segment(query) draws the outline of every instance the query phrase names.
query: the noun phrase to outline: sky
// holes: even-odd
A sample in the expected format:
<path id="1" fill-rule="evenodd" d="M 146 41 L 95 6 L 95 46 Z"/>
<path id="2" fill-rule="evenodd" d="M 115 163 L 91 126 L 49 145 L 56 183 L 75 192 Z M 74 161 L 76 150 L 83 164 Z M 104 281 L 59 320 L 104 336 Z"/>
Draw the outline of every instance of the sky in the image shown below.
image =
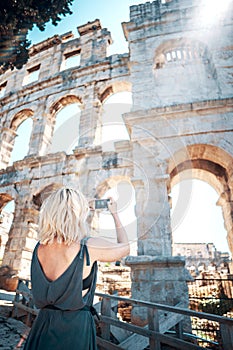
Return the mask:
<path id="1" fill-rule="evenodd" d="M 147 2 L 142 0 L 138 1 L 134 0 L 100 0 L 96 1 L 90 0 L 74 0 L 72 7 L 73 14 L 62 18 L 61 22 L 56 27 L 49 24 L 46 25 L 46 29 L 42 32 L 35 28 L 29 33 L 28 38 L 31 42 L 31 44 L 35 44 L 44 40 L 56 34 L 63 34 L 72 30 L 73 34 L 78 37 L 77 27 L 95 19 L 99 19 L 103 28 L 107 28 L 111 32 L 113 43 L 109 49 L 109 54 L 119 53 L 123 53 L 128 51 L 127 43 L 124 37 L 121 23 L 129 21 L 129 6 Z M 173 225 L 173 236 L 174 242 L 189 243 L 187 242 L 208 243 L 214 243 L 217 249 L 225 252 L 229 250 L 226 239 L 226 231 L 224 227 L 221 208 L 215 205 L 218 199 L 218 195 L 215 190 L 203 181 L 196 180 L 190 184 L 192 191 L 191 199 L 189 202 L 189 209 L 182 215 L 182 219 L 179 224 Z M 176 207 L 177 200 L 181 186 L 175 185 L 171 193 L 173 204 L 173 208 Z M 171 214 L 172 216 L 174 208 L 172 209 Z"/>
<path id="2" fill-rule="evenodd" d="M 219 198 L 218 194 L 207 182 L 195 179 L 193 180 L 184 180 L 191 189 L 191 197 L 188 206 L 187 211 L 184 212 L 179 223 L 175 226 L 172 219 L 173 235 L 174 242 L 189 243 L 214 243 L 217 249 L 224 252 L 229 252 L 229 249 L 226 238 L 227 233 L 224 227 L 224 225 L 221 207 L 216 205 Z M 173 207 L 171 211 L 171 218 L 173 219 L 174 208 L 176 208 L 177 200 L 181 186 L 178 184 L 172 188 L 171 197 L 172 195 L 172 203 Z"/>
<path id="3" fill-rule="evenodd" d="M 128 51 L 127 44 L 123 32 L 121 23 L 129 21 L 129 6 L 148 2 L 141 0 L 140 1 L 134 0 L 100 0 L 96 1 L 90 0 L 74 0 L 73 4 L 71 7 L 73 14 L 62 18 L 62 21 L 57 26 L 47 25 L 45 31 L 41 32 L 36 27 L 29 33 L 28 38 L 33 45 L 56 34 L 63 34 L 71 30 L 76 37 L 78 37 L 77 27 L 86 23 L 94 21 L 95 19 L 99 19 L 103 28 L 107 28 L 111 32 L 113 43 L 109 49 L 109 54 L 118 53 L 123 53 Z"/>

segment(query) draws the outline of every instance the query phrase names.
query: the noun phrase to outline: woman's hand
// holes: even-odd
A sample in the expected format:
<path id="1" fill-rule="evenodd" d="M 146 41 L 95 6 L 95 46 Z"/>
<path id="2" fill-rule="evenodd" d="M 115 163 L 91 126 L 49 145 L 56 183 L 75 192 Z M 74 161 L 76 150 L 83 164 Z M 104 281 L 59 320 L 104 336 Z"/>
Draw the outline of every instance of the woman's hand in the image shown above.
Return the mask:
<path id="1" fill-rule="evenodd" d="M 95 211 L 95 199 L 89 199 L 88 202 L 89 207 L 90 211 Z"/>
<path id="2" fill-rule="evenodd" d="M 117 213 L 117 204 L 115 200 L 111 197 L 108 197 L 109 201 L 108 204 L 108 208 L 112 215 L 116 215 Z"/>
<path id="3" fill-rule="evenodd" d="M 88 247 L 91 254 L 91 259 L 94 261 L 108 262 L 120 260 L 123 257 L 127 256 L 130 252 L 130 248 L 128 239 L 126 231 L 121 222 L 117 212 L 117 203 L 112 197 L 108 197 L 109 200 L 107 205 L 110 212 L 112 214 L 115 225 L 117 238 L 117 243 L 113 243 L 107 240 L 101 238 L 93 237 L 88 241 Z"/>

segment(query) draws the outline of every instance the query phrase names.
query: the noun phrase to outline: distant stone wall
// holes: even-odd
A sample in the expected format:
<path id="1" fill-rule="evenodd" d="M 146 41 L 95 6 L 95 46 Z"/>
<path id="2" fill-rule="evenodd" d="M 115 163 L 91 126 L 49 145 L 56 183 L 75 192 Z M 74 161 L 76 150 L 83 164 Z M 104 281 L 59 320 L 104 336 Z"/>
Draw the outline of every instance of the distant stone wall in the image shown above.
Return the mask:
<path id="1" fill-rule="evenodd" d="M 226 253 L 218 251 L 213 243 L 173 243 L 173 255 L 175 256 L 179 255 L 180 256 L 184 256 L 186 261 L 186 266 L 192 275 L 192 276 L 196 276 L 200 274 L 204 271 L 205 272 L 218 272 L 226 275 L 230 272 L 229 268 L 230 258 L 229 253 Z"/>

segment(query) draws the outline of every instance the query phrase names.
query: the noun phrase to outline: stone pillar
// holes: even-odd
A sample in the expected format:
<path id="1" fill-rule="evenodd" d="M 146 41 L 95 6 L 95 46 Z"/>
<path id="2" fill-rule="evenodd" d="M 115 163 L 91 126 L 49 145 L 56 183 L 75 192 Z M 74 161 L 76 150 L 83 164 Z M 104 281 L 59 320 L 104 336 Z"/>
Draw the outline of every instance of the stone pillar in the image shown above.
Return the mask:
<path id="1" fill-rule="evenodd" d="M 229 198 L 231 198 L 230 193 L 229 191 L 226 191 L 222 193 L 217 202 L 217 205 L 219 205 L 222 207 L 222 211 L 224 220 L 224 225 L 227 232 L 227 239 L 228 245 L 232 256 L 233 258 L 233 201 Z M 231 273 L 233 273 L 233 267 L 231 264 Z"/>
<path id="2" fill-rule="evenodd" d="M 33 248 L 34 248 L 37 241 L 37 223 L 38 211 L 33 208 L 24 208 L 25 202 L 16 200 L 14 219 L 11 227 L 6 245 L 2 265 L 8 265 L 14 270 L 20 272 L 21 277 L 30 277 L 30 267 Z"/>
<path id="3" fill-rule="evenodd" d="M 230 251 L 233 258 L 233 201 L 228 201 L 230 202 L 227 202 L 223 205 L 222 206 L 224 221 L 225 227 L 227 231 L 227 239 Z"/>
<path id="4" fill-rule="evenodd" d="M 9 128 L 2 128 L 0 133 L 1 137 L 0 159 L 0 167 L 1 169 L 5 169 L 8 165 L 10 160 L 12 149 L 13 151 L 15 137 L 17 136 L 17 133 L 13 130 Z"/>
<path id="5" fill-rule="evenodd" d="M 36 113 L 36 114 L 33 118 L 33 125 L 28 154 L 30 156 L 34 155 L 38 156 L 42 156 L 45 155 L 48 148 L 51 142 L 51 132 L 52 126 L 48 119 L 48 116 L 46 112 L 46 101 L 42 100 L 37 108 Z"/>
<path id="6" fill-rule="evenodd" d="M 99 100 L 95 98 L 94 93 L 94 86 L 90 86 L 86 88 L 86 93 L 83 99 L 84 105 L 89 107 L 84 109 L 83 109 L 80 116 L 79 135 L 79 143 L 78 148 L 80 147 L 84 147 L 93 146 L 95 142 L 95 139 L 98 122 L 99 118 L 99 114 L 101 113 L 101 104 Z"/>
<path id="7" fill-rule="evenodd" d="M 13 218 L 13 214 L 11 213 L 6 212 L 3 210 L 0 214 L 0 260 L 2 260 L 4 255 L 5 247 L 6 243 L 8 239 L 8 235 L 11 225 Z"/>
<path id="8" fill-rule="evenodd" d="M 136 212 L 138 223 L 138 255 L 172 256 L 172 250 L 170 214 L 170 206 L 167 191 L 167 187 L 168 175 L 160 175 L 153 179 L 147 179 L 148 185 L 143 181 L 136 181 L 135 187 L 136 195 Z M 147 189 L 144 187 L 148 186 Z"/>
<path id="9" fill-rule="evenodd" d="M 185 267 L 185 262 L 184 258 L 178 257 L 171 257 L 142 255 L 137 257 L 131 256 L 127 257 L 125 262 L 131 269 L 131 276 L 132 286 L 131 284 L 132 298 L 140 300 L 147 301 L 169 305 L 176 306 L 179 302 L 179 306 L 188 307 L 189 303 L 188 294 L 188 289 L 186 281 L 191 279 Z M 140 307 L 134 307 L 132 311 L 131 318 L 132 322 L 143 327 L 147 322 L 147 309 Z"/>
<path id="10" fill-rule="evenodd" d="M 148 171 L 148 179 L 134 179 L 133 182 L 136 193 L 136 213 L 138 224 L 138 256 L 130 256 L 126 258 L 126 265 L 131 268 L 132 292 L 132 297 L 136 299 L 148 301 L 175 306 L 179 303 L 183 307 L 188 307 L 189 303 L 188 294 L 188 290 L 186 281 L 191 279 L 191 277 L 185 268 L 185 259 L 180 257 L 172 257 L 172 240 L 170 218 L 170 208 L 169 199 L 167 191 L 167 183 L 170 177 L 166 174 L 156 175 L 152 178 Z M 132 311 L 132 322 L 138 325 L 144 326 L 147 322 L 147 308 L 134 307 Z"/>

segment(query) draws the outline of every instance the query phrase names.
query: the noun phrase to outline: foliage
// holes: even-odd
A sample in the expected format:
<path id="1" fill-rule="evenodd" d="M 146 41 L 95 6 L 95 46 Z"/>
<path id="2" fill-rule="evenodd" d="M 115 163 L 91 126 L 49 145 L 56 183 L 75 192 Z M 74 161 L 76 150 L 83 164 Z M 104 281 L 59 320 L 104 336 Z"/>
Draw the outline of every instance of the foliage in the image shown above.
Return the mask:
<path id="1" fill-rule="evenodd" d="M 31 43 L 27 39 L 28 31 L 32 29 L 35 24 L 42 32 L 44 29 L 47 22 L 51 20 L 53 25 L 57 25 L 61 19 L 60 15 L 66 16 L 68 14 L 72 14 L 69 7 L 74 0 L 1 0 L 0 7 L 0 16 L 1 20 L 0 25 L 0 70 L 2 72 L 9 68 L 13 69 L 15 67 L 19 69 L 26 63 L 29 57 L 28 49 Z"/>

